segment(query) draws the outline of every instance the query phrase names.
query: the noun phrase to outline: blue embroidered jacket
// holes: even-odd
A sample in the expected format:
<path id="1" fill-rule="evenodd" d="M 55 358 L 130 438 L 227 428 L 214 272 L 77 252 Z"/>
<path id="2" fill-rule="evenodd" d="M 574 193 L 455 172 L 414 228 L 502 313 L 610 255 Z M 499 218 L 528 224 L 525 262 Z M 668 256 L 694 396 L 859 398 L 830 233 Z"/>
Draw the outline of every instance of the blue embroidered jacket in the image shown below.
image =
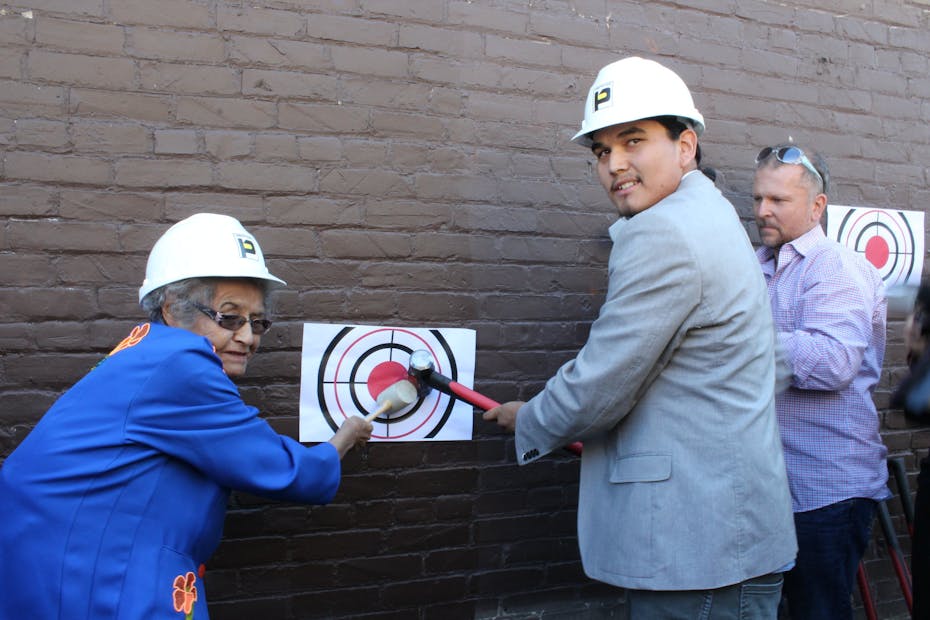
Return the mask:
<path id="1" fill-rule="evenodd" d="M 141 325 L 102 362 L 62 396 L 0 468 L 0 618 L 77 619 L 207 619 L 206 597 L 198 570 L 219 544 L 229 490 L 235 489 L 275 499 L 309 503 L 328 503 L 337 491 L 341 472 L 338 453 L 330 443 L 309 447 L 276 432 L 243 402 L 207 339 L 188 331 L 156 324 Z"/>

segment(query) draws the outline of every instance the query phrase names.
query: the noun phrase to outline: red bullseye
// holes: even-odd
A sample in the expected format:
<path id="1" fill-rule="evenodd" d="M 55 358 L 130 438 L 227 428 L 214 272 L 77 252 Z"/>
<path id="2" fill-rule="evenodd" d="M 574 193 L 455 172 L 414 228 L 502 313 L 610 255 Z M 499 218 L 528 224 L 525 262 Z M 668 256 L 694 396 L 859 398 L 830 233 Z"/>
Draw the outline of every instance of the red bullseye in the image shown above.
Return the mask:
<path id="1" fill-rule="evenodd" d="M 889 247 L 887 241 L 877 235 L 872 237 L 866 242 L 865 255 L 868 261 L 874 266 L 879 269 L 885 266 L 888 260 L 890 253 Z"/>
<path id="2" fill-rule="evenodd" d="M 392 361 L 387 361 L 378 364 L 374 367 L 367 380 L 367 386 L 370 396 L 375 399 L 387 388 L 399 381 L 407 378 L 407 368 L 398 362 Z"/>

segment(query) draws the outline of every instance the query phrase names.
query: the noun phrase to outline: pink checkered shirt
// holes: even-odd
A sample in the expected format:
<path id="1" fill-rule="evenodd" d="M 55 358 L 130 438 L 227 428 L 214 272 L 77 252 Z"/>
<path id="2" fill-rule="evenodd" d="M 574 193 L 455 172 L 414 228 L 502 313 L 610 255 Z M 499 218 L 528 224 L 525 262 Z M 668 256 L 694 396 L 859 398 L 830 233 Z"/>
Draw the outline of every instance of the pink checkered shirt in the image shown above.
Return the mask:
<path id="1" fill-rule="evenodd" d="M 776 398 L 776 409 L 782 438 L 794 512 L 805 512 L 855 497 L 882 499 L 888 497 L 886 459 L 887 451 L 879 433 L 879 420 L 871 393 L 880 377 L 885 347 L 886 305 L 882 280 L 875 268 L 859 255 L 827 237 L 819 225 L 779 249 L 777 271 L 773 249 L 762 246 L 756 251 L 767 283 L 778 340 L 793 374 L 790 387 Z"/>

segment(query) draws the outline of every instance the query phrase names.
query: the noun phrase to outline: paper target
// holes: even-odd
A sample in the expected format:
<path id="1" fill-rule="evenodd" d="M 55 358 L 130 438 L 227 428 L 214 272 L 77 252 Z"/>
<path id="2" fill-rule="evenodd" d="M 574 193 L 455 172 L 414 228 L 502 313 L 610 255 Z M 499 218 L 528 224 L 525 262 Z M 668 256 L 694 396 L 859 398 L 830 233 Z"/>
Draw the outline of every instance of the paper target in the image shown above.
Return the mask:
<path id="1" fill-rule="evenodd" d="M 828 205 L 828 236 L 863 256 L 878 270 L 886 286 L 901 283 L 919 284 L 922 272 L 924 245 L 924 212 L 888 210 L 884 209 Z"/>
<path id="2" fill-rule="evenodd" d="M 348 417 L 370 415 L 378 410 L 377 395 L 394 383 L 406 379 L 409 357 L 413 351 L 422 349 L 430 353 L 437 372 L 465 385 L 471 385 L 473 380 L 475 337 L 474 330 L 319 324 L 305 324 L 302 359 L 300 413 L 300 441 L 327 441 Z M 395 412 L 378 415 L 373 421 L 372 441 L 417 441 L 471 439 L 473 414 L 472 407 L 437 391 L 432 392 Z"/>

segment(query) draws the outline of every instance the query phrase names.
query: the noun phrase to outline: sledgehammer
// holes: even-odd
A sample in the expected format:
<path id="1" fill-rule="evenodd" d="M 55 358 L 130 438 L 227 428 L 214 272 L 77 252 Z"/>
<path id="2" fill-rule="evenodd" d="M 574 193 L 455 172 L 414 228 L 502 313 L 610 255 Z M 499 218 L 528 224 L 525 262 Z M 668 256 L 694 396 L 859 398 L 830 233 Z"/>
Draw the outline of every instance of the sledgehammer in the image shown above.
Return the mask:
<path id="1" fill-rule="evenodd" d="M 415 386 L 420 397 L 424 396 L 429 393 L 431 389 L 435 389 L 452 397 L 463 401 L 484 411 L 500 406 L 499 403 L 435 371 L 431 354 L 425 350 L 416 350 L 411 353 L 408 369 L 408 376 Z M 565 449 L 578 455 L 582 452 L 582 442 L 575 442 L 565 447 Z"/>

